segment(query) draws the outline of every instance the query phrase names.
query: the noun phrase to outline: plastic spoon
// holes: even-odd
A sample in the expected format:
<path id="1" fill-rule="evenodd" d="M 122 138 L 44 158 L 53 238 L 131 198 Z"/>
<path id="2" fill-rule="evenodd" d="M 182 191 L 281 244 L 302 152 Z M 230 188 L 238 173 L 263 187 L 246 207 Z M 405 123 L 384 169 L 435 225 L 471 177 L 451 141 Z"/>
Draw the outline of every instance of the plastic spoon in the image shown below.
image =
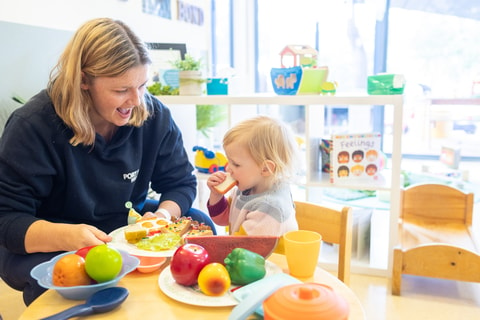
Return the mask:
<path id="1" fill-rule="evenodd" d="M 104 313 L 112 310 L 124 302 L 130 292 L 127 289 L 122 287 L 111 287 L 96 292 L 89 297 L 84 304 L 77 305 L 53 315 L 42 319 L 43 320 L 62 320 L 69 319 L 73 317 L 82 316 L 98 313 Z"/>

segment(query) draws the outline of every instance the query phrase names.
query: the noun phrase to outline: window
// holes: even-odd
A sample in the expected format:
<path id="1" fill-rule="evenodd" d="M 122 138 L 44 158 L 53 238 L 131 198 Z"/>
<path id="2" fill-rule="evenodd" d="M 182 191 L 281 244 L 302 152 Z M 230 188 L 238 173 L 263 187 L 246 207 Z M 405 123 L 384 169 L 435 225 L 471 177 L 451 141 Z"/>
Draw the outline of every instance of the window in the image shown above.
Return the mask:
<path id="1" fill-rule="evenodd" d="M 256 52 L 257 61 L 250 61 L 256 64 L 256 91 L 261 92 L 273 92 L 270 75 L 271 67 L 280 67 L 280 52 L 288 44 L 310 45 L 318 50 L 318 65 L 329 66 L 329 80 L 338 82 L 338 94 L 366 94 L 367 76 L 379 71 L 402 74 L 406 77 L 405 99 L 403 153 L 408 156 L 438 158 L 443 146 L 459 146 L 462 159 L 480 160 L 480 152 L 475 143 L 480 137 L 480 46 L 476 45 L 480 36 L 480 5 L 467 0 L 441 0 L 435 1 L 413 0 L 386 0 L 382 1 L 366 0 L 297 0 L 294 5 L 288 0 L 267 1 L 263 0 L 250 0 L 251 16 L 258 15 L 257 25 L 252 27 L 256 32 L 256 37 L 249 37 L 250 29 L 246 28 L 245 35 L 249 42 L 249 46 L 230 47 L 232 22 L 230 18 L 232 2 L 217 1 L 217 16 L 225 20 L 217 32 L 218 66 L 228 66 L 232 53 L 239 55 L 249 55 L 252 49 Z M 387 107 L 371 106 L 369 127 L 386 135 L 391 134 L 393 112 Z M 350 126 L 352 121 L 357 121 L 349 106 L 328 108 L 325 117 L 335 130 Z M 277 111 L 291 121 L 302 121 L 295 118 L 300 107 L 296 106 L 297 110 Z M 391 152 L 390 146 L 384 145 L 384 152 Z M 327 136 L 333 132 L 324 132 Z M 382 31 L 387 32 L 383 38 Z M 461 100 L 473 98 L 478 100 Z"/>
<path id="2" fill-rule="evenodd" d="M 422 1 L 393 1 L 389 14 L 388 52 L 387 69 L 393 72 L 403 73 L 407 79 L 405 112 L 403 152 L 407 154 L 439 156 L 442 146 L 458 147 L 463 158 L 480 157 L 480 151 L 477 146 L 480 139 L 480 112 L 478 102 L 470 102 L 462 99 L 479 97 L 480 63 L 480 47 L 476 44 L 480 36 L 480 6 L 471 2 L 442 0 L 430 3 L 430 6 L 422 6 Z"/>

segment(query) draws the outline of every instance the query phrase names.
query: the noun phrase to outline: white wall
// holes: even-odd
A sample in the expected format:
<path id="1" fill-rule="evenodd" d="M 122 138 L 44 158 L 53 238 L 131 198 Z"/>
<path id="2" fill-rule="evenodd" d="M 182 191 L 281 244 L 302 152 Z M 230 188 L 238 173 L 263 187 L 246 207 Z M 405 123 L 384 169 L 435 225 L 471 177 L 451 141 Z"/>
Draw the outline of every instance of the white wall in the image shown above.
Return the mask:
<path id="1" fill-rule="evenodd" d="M 5 98 L 9 98 L 12 94 L 19 94 L 26 98 L 30 98 L 40 88 L 45 86 L 49 72 L 54 65 L 60 53 L 73 32 L 84 22 L 93 18 L 106 16 L 122 20 L 128 24 L 146 42 L 187 43 L 187 51 L 196 56 L 207 56 L 211 44 L 210 35 L 210 2 L 206 0 L 190 0 L 191 4 L 202 8 L 205 15 L 204 25 L 200 26 L 183 22 L 177 20 L 177 0 L 171 0 L 172 19 L 167 19 L 148 14 L 142 12 L 142 0 L 41 0 L 18 0 L 14 1 L 0 0 L 0 40 L 3 60 L 0 64 L 0 101 Z"/>
<path id="2" fill-rule="evenodd" d="M 172 42 L 187 43 L 187 49 L 196 51 L 207 50 L 210 46 L 210 0 L 182 0 L 203 9 L 205 16 L 205 22 L 203 26 L 194 25 L 176 20 L 177 10 L 177 0 L 171 0 L 172 19 L 167 19 L 148 14 L 142 12 L 142 0 L 19 0 L 0 0 L 0 21 L 5 21 L 57 29 L 74 31 L 81 24 L 88 19 L 105 16 L 123 20 L 128 24 L 147 42 Z"/>
<path id="3" fill-rule="evenodd" d="M 211 46 L 210 0 L 181 0 L 203 9 L 204 17 L 204 24 L 200 26 L 177 20 L 177 0 L 171 0 L 172 19 L 167 19 L 143 13 L 141 0 L 0 0 L 0 40 L 2 55 L 0 61 L 0 128 L 3 128 L 3 122 L 13 107 L 18 107 L 10 98 L 16 94 L 27 100 L 46 86 L 50 72 L 64 47 L 74 32 L 81 24 L 90 19 L 104 16 L 124 20 L 145 42 L 174 43 L 186 43 L 188 52 L 207 61 L 209 56 L 208 52 Z M 196 144 L 195 108 L 190 108 L 188 112 L 178 106 L 171 106 L 173 116 L 183 133 L 187 149 Z"/>

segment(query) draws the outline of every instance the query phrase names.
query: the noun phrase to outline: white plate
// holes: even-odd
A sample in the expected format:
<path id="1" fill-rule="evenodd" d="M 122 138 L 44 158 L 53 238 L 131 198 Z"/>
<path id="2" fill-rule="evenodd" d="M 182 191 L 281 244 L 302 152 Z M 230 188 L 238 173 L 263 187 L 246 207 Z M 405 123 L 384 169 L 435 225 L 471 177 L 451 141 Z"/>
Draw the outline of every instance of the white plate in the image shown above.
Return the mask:
<path id="1" fill-rule="evenodd" d="M 128 226 L 124 226 L 113 231 L 109 234 L 113 239 L 110 245 L 116 248 L 127 251 L 130 254 L 139 256 L 160 257 L 172 257 L 177 248 L 168 250 L 156 251 L 152 251 L 140 249 L 134 244 L 128 243 L 124 235 L 124 230 Z"/>
<path id="2" fill-rule="evenodd" d="M 216 297 L 204 295 L 197 286 L 193 286 L 189 287 L 177 284 L 172 275 L 168 265 L 160 274 L 158 280 L 158 284 L 163 293 L 175 300 L 189 305 L 213 307 L 233 306 L 238 304 L 238 300 L 232 295 L 232 289 L 239 287 L 233 284 L 229 291 L 222 296 Z M 273 263 L 266 260 L 265 268 L 266 266 L 266 276 L 267 276 L 283 272 L 281 268 Z"/>

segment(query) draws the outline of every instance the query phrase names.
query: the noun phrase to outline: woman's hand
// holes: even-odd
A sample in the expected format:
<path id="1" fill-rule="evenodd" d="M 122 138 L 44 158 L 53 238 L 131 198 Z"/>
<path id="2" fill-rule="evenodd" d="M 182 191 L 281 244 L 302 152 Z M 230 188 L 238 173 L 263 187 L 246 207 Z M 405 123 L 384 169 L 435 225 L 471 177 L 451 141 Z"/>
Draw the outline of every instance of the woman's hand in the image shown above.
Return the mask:
<path id="1" fill-rule="evenodd" d="M 169 221 L 171 221 L 177 219 L 181 216 L 181 209 L 179 205 L 175 202 L 170 200 L 164 200 L 166 201 L 162 201 L 158 209 L 154 212 L 147 211 L 143 216 L 143 218 L 163 218 Z"/>
<path id="2" fill-rule="evenodd" d="M 87 246 L 98 245 L 106 243 L 112 240 L 111 236 L 93 226 L 85 224 L 76 224 L 54 223 L 43 220 L 39 220 L 32 224 L 27 231 L 25 238 L 25 248 L 28 253 L 41 252 L 70 251 L 74 251 Z"/>

